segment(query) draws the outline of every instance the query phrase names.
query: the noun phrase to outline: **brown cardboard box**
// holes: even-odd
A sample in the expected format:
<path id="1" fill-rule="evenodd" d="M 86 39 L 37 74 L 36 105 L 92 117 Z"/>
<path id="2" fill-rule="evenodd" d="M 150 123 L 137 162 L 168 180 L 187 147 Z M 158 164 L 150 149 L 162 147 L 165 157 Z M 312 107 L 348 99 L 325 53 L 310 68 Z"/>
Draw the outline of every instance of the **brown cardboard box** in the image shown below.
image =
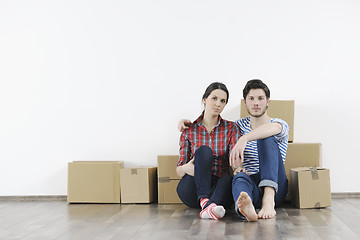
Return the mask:
<path id="1" fill-rule="evenodd" d="M 124 165 L 123 161 L 76 161 L 68 163 L 68 190 L 67 201 L 70 203 L 120 203 L 120 170 Z"/>
<path id="2" fill-rule="evenodd" d="M 296 208 L 314 208 L 327 207 L 331 206 L 330 176 L 329 169 L 312 167 L 314 168 L 302 167 L 304 168 L 295 168 L 291 169 L 291 180 L 292 202 Z"/>
<path id="3" fill-rule="evenodd" d="M 177 163 L 180 155 L 159 155 L 158 158 L 158 203 L 161 204 L 182 203 L 177 194 L 176 188 L 181 178 L 177 175 L 176 170 Z"/>
<path id="4" fill-rule="evenodd" d="M 156 200 L 157 192 L 157 186 L 156 182 L 157 176 L 157 167 L 140 167 L 136 168 L 122 168 L 120 171 L 121 193 L 121 203 L 150 203 Z"/>
<path id="5" fill-rule="evenodd" d="M 294 140 L 294 113 L 295 101 L 293 100 L 270 100 L 268 111 L 268 115 L 273 118 L 279 118 L 287 122 L 289 126 L 289 142 L 293 142 Z M 244 103 L 242 99 L 241 104 L 241 115 L 240 113 L 241 118 L 245 117 L 249 115 L 247 111 Z"/>
<path id="6" fill-rule="evenodd" d="M 179 198 L 176 190 L 177 188 L 177 186 L 180 181 L 180 179 L 175 179 L 171 180 L 164 180 L 166 181 L 159 180 L 158 183 L 158 203 L 161 204 L 173 204 L 182 203 L 182 202 Z"/>
<path id="7" fill-rule="evenodd" d="M 322 163 L 322 148 L 321 143 L 289 143 L 288 146 L 285 162 L 285 169 L 288 179 L 290 179 L 290 169 L 292 168 L 303 167 L 321 167 Z"/>
<path id="8" fill-rule="evenodd" d="M 158 178 L 180 179 L 182 178 L 178 176 L 176 172 L 177 163 L 179 159 L 179 155 L 159 155 L 157 156 L 158 160 Z"/>
<path id="9" fill-rule="evenodd" d="M 294 168 L 303 167 L 321 167 L 322 165 L 321 143 L 289 143 L 288 146 L 285 162 L 285 170 L 287 178 L 289 182 L 288 187 L 289 185 L 289 194 L 287 199 L 290 200 L 291 198 L 291 193 L 290 189 L 291 183 L 290 169 Z"/>

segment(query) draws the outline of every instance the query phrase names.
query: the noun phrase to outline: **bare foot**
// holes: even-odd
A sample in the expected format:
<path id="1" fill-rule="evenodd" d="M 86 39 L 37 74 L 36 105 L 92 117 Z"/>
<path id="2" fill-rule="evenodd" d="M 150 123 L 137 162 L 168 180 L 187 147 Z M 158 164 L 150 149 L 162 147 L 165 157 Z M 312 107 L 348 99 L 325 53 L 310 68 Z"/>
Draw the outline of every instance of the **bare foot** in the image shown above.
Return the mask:
<path id="1" fill-rule="evenodd" d="M 252 203 L 252 201 L 251 199 L 246 192 L 241 192 L 237 201 L 239 212 L 244 215 L 248 221 L 256 221 L 258 218 L 258 216 Z"/>
<path id="2" fill-rule="evenodd" d="M 258 214 L 258 217 L 262 219 L 270 219 L 275 217 L 276 215 L 275 207 L 274 196 L 275 193 L 274 189 L 269 187 L 265 187 L 264 191 L 264 195 L 262 201 L 262 207 Z"/>
<path id="3" fill-rule="evenodd" d="M 273 204 L 263 204 L 261 209 L 258 214 L 258 217 L 262 219 L 270 219 L 275 217 L 276 216 L 276 212 L 274 208 Z"/>

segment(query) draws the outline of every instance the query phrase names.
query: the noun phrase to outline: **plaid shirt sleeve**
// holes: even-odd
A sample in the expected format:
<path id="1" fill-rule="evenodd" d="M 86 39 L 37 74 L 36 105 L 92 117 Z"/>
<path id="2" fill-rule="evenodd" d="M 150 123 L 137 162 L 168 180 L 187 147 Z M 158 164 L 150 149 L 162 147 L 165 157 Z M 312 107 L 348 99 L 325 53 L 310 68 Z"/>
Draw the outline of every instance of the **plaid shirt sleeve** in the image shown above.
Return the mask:
<path id="1" fill-rule="evenodd" d="M 231 133 L 229 148 L 231 152 L 232 149 L 236 144 L 241 135 L 239 126 L 237 124 L 233 123 L 233 125 Z"/>
<path id="2" fill-rule="evenodd" d="M 188 138 L 188 130 L 184 130 L 186 131 L 183 131 L 180 137 L 179 146 L 180 146 L 179 153 L 179 159 L 177 165 L 178 166 L 180 166 L 188 162 L 190 158 L 191 154 L 191 144 Z"/>

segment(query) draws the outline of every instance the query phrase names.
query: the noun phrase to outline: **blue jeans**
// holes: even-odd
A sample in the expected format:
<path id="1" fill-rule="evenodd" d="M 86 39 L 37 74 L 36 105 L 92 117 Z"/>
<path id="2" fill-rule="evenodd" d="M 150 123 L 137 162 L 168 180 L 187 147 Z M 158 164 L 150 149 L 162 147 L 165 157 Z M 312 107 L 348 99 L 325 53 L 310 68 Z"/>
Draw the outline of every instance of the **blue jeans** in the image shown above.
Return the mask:
<path id="1" fill-rule="evenodd" d="M 237 208 L 236 202 L 241 192 L 246 192 L 250 197 L 255 208 L 261 208 L 263 193 L 263 187 L 273 187 L 275 191 L 275 204 L 276 206 L 283 202 L 286 198 L 288 190 L 288 181 L 286 177 L 284 165 L 278 145 L 275 138 L 271 137 L 257 140 L 259 163 L 259 172 L 250 176 L 242 172 L 235 175 L 232 182 L 232 191 L 235 204 L 235 209 L 238 214 L 240 214 Z"/>
<path id="2" fill-rule="evenodd" d="M 214 159 L 212 149 L 205 145 L 200 147 L 196 150 L 194 155 L 195 159 L 194 164 L 194 176 L 192 176 L 185 174 L 178 184 L 177 188 L 177 192 L 179 197 L 183 203 L 192 208 L 200 208 L 200 198 L 209 198 L 209 201 L 205 207 L 210 204 L 213 203 L 224 206 L 225 208 L 231 206 L 232 204 L 231 187 L 232 177 L 228 174 L 220 178 L 211 174 L 213 162 Z"/>

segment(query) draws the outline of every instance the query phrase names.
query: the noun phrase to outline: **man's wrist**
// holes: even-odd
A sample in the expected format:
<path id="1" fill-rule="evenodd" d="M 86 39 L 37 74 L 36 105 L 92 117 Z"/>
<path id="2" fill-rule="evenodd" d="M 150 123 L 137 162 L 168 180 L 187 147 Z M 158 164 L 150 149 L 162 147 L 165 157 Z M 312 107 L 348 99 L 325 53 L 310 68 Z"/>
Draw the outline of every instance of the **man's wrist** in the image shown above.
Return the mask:
<path id="1" fill-rule="evenodd" d="M 247 134 L 245 135 L 244 135 L 241 137 L 242 139 L 245 143 L 249 142 L 248 134 Z"/>

